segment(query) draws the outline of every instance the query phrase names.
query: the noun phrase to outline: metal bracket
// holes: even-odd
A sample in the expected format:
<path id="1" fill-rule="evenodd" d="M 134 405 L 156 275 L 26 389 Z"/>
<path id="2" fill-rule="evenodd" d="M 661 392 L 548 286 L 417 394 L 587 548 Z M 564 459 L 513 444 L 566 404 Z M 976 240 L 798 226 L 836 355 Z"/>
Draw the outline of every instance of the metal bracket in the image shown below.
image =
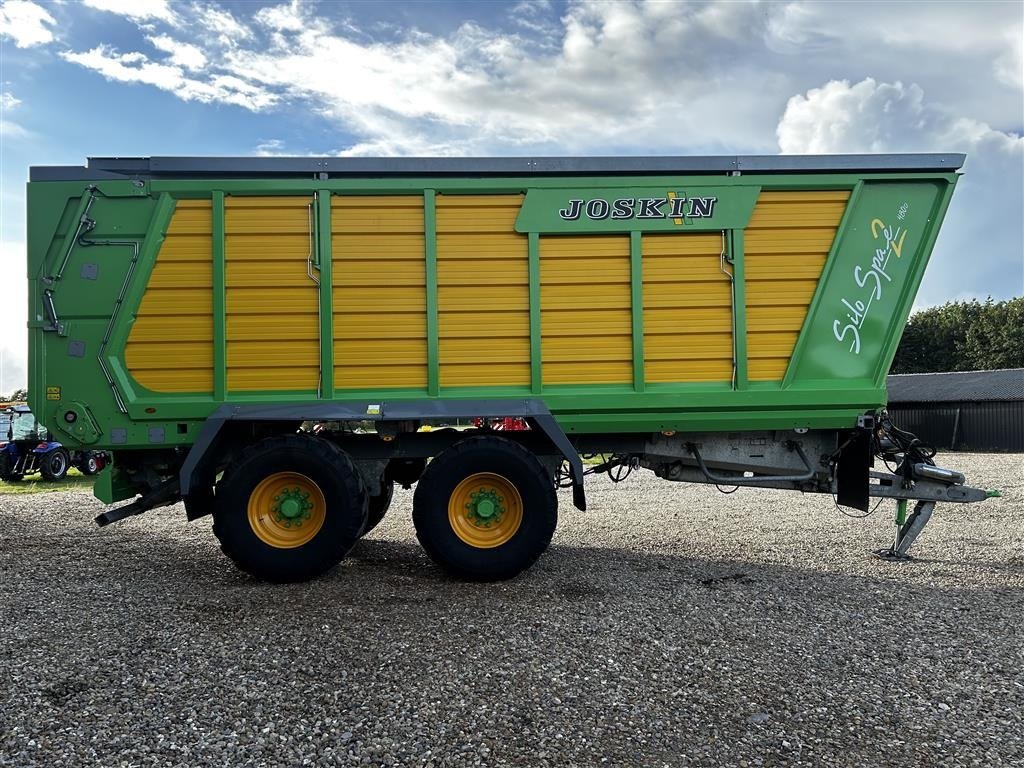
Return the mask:
<path id="1" fill-rule="evenodd" d="M 901 500 L 898 510 L 895 535 L 893 545 L 888 549 L 877 552 L 881 558 L 892 560 L 903 560 L 910 559 L 908 552 L 910 547 L 914 543 L 929 521 L 935 507 L 935 501 L 918 501 L 909 517 L 905 517 L 905 508 L 906 502 Z"/>
<path id="2" fill-rule="evenodd" d="M 808 481 L 814 478 L 815 471 L 799 443 L 790 443 L 791 448 L 796 451 L 806 469 L 805 473 L 801 475 L 778 476 L 770 475 L 758 477 L 745 478 L 741 476 L 726 476 L 713 474 L 706 465 L 695 443 L 687 445 L 688 449 L 697 462 L 702 474 L 712 483 L 733 486 L 762 486 L 765 481 L 802 482 Z"/>

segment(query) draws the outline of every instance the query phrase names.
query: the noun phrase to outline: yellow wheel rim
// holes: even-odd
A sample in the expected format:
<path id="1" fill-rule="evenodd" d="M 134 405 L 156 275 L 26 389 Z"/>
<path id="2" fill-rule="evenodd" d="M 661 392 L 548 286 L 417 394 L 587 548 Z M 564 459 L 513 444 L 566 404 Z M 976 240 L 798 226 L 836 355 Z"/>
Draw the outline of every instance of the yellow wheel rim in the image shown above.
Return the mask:
<path id="1" fill-rule="evenodd" d="M 484 549 L 497 547 L 509 541 L 520 528 L 523 517 L 523 505 L 519 492 L 511 482 L 501 475 L 486 472 L 472 474 L 459 483 L 450 496 L 448 507 L 448 516 L 451 527 L 460 540 L 473 547 Z"/>
<path id="2" fill-rule="evenodd" d="M 248 521 L 253 531 L 260 540 L 272 547 L 284 549 L 299 547 L 311 541 L 322 528 L 326 515 L 326 503 L 322 492 L 317 484 L 305 475 L 293 472 L 279 472 L 268 476 L 255 487 L 250 495 L 247 507 Z"/>

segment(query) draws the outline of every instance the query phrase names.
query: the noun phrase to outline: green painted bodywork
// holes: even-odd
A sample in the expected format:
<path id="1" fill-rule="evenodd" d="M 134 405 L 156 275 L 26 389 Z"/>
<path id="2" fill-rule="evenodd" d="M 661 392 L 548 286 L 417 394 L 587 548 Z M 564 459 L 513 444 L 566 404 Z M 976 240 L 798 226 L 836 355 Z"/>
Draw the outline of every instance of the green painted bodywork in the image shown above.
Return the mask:
<path id="1" fill-rule="evenodd" d="M 860 415 L 886 404 L 886 376 L 958 177 L 954 172 L 908 172 L 765 174 L 713 177 L 608 176 L 604 177 L 380 178 L 303 179 L 286 178 L 164 179 L 92 182 L 99 192 L 88 216 L 97 222 L 88 239 L 134 240 L 140 244 L 139 261 L 119 309 L 116 304 L 129 268 L 129 248 L 73 245 L 61 279 L 50 286 L 62 330 L 47 330 L 42 292 L 68 251 L 89 181 L 36 181 L 28 184 L 29 400 L 34 412 L 73 448 L 130 449 L 188 447 L 204 421 L 219 405 L 254 403 L 372 402 L 426 398 L 459 399 L 541 397 L 568 434 L 852 428 Z M 316 195 L 314 218 L 320 286 L 320 328 L 323 339 L 333 339 L 331 281 L 331 195 L 410 194 L 424 199 L 428 372 L 426 388 L 354 390 L 335 380 L 331 344 L 321 344 L 322 373 L 319 392 L 228 392 L 225 371 L 225 297 L 224 196 L 267 195 Z M 557 209 L 573 196 L 616 198 L 668 192 L 717 198 L 712 217 L 682 221 L 623 219 L 614 225 L 631 234 L 630 250 L 634 364 L 633 379 L 629 385 L 546 385 L 542 378 L 539 237 L 558 230 Z M 443 388 L 439 382 L 436 194 L 528 194 L 516 228 L 528 234 L 531 383 L 525 386 Z M 684 231 L 695 229 L 722 231 L 732 272 L 736 362 L 734 381 L 669 384 L 646 382 L 644 375 L 640 232 L 650 229 Z M 786 375 L 777 382 L 750 382 L 747 372 L 744 231 L 759 191 L 844 189 L 852 194 Z M 124 347 L 178 199 L 213 200 L 213 392 L 162 395 L 145 390 L 126 372 Z M 102 357 L 127 412 L 121 412 L 97 358 L 109 325 L 111 332 Z M 607 220 L 583 231 L 613 231 Z M 114 480 L 99 495 L 118 497 Z M 80 417 L 68 425 L 61 416 L 71 409 Z"/>

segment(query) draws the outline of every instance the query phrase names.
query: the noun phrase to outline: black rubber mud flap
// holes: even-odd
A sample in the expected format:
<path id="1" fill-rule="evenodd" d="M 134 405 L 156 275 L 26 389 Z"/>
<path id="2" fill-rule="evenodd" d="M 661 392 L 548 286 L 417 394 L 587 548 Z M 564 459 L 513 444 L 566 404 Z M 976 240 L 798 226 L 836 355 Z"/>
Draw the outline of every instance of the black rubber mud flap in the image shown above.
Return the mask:
<path id="1" fill-rule="evenodd" d="M 867 430 L 858 430 L 853 435 L 840 454 L 836 475 L 837 485 L 837 504 L 867 512 L 869 506 L 869 471 L 872 464 L 872 433 Z"/>

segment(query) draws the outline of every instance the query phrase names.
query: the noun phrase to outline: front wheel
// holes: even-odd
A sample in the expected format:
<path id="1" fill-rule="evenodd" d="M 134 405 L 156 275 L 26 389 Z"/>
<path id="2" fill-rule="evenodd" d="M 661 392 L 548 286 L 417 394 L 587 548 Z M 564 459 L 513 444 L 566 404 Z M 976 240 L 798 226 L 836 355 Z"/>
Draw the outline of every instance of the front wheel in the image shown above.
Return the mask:
<path id="1" fill-rule="evenodd" d="M 551 477 L 537 458 L 517 443 L 501 437 L 477 436 L 458 442 L 441 453 L 427 466 L 414 494 L 413 517 L 417 537 L 431 559 L 455 577 L 469 580 L 490 581 L 511 578 L 532 565 L 548 546 L 557 524 L 557 498 Z"/>
<path id="2" fill-rule="evenodd" d="M 44 478 L 50 481 L 57 481 L 62 479 L 66 476 L 70 463 L 70 458 L 68 452 L 63 448 L 55 448 L 41 458 L 40 471 Z"/>
<path id="3" fill-rule="evenodd" d="M 367 494 L 360 475 L 347 455 L 332 443 L 310 435 L 289 435 L 266 439 L 244 450 L 226 470 L 216 489 L 213 529 L 224 551 L 240 569 L 259 579 L 275 582 L 295 582 L 308 580 L 324 573 L 343 559 L 358 539 L 365 524 L 367 512 Z"/>

